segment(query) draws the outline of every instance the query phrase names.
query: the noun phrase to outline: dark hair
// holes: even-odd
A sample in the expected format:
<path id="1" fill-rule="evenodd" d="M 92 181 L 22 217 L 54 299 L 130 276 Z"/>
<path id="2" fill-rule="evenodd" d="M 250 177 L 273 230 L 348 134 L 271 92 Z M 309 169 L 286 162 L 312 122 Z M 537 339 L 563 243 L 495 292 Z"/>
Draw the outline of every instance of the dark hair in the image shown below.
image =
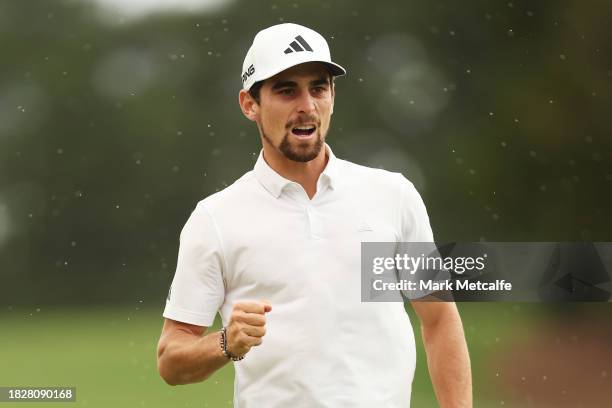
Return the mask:
<path id="1" fill-rule="evenodd" d="M 260 92 L 265 80 L 255 82 L 248 91 L 251 96 L 256 102 L 258 104 L 260 104 Z M 335 77 L 330 73 L 329 74 L 329 81 L 330 85 L 334 84 Z"/>
<path id="2" fill-rule="evenodd" d="M 261 81 L 255 82 L 248 91 L 251 96 L 257 103 L 258 104 L 260 104 L 260 92 L 264 82 L 263 80 Z"/>

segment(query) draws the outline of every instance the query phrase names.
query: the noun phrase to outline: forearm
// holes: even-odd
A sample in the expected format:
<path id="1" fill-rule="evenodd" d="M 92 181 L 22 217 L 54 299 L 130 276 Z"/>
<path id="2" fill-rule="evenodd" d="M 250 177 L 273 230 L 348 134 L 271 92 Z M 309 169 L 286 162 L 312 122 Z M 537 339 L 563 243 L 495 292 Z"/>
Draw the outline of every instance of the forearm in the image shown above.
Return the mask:
<path id="1" fill-rule="evenodd" d="M 472 407 L 472 390 L 470 360 L 461 322 L 458 312 L 454 308 L 455 312 L 444 316 L 431 325 L 422 327 L 422 334 L 426 352 L 429 371 L 434 388 L 440 407 L 445 408 L 467 408 Z"/>
<path id="2" fill-rule="evenodd" d="M 204 380 L 226 364 L 228 360 L 223 354 L 220 348 L 220 333 L 216 331 L 201 337 L 186 333 L 175 336 L 162 347 L 158 353 L 158 367 L 160 374 L 168 384 L 173 385 L 186 384 L 200 382 Z"/>

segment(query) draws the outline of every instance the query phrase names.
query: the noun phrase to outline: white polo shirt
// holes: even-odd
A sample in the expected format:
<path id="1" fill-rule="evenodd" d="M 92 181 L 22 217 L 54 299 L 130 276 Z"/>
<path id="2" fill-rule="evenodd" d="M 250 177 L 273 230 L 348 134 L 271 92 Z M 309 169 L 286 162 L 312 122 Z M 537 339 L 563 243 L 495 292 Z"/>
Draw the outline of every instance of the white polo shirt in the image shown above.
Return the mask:
<path id="1" fill-rule="evenodd" d="M 402 303 L 362 303 L 360 288 L 360 242 L 365 241 L 434 241 L 424 203 L 413 185 L 400 174 L 361 166 L 336 158 L 326 144 L 329 161 L 318 181 L 316 194 L 311 201 L 301 185 L 283 178 L 268 166 L 261 152 L 255 167 L 227 188 L 200 201 L 181 232 L 177 267 L 163 317 L 200 326 L 210 326 L 219 310 L 224 325 L 228 325 L 233 303 L 245 300 L 269 300 L 274 308 L 267 315 L 266 333 L 262 345 L 252 348 L 243 361 L 235 362 L 234 406 L 238 408 L 315 408 L 362 407 L 409 408 L 416 353 L 412 328 Z"/>

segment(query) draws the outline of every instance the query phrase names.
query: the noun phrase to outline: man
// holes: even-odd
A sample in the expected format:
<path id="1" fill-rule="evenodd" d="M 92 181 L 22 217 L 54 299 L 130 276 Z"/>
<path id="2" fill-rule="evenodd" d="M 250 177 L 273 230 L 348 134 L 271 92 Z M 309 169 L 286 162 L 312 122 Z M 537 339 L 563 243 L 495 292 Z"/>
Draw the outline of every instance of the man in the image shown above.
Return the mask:
<path id="1" fill-rule="evenodd" d="M 434 241 L 424 204 L 412 184 L 399 174 L 363 167 L 336 158 L 325 142 L 334 105 L 334 77 L 345 74 L 345 70 L 331 61 L 328 45 L 324 38 L 313 30 L 294 24 L 280 24 L 258 32 L 245 58 L 239 100 L 243 114 L 257 125 L 264 146 L 253 171 L 248 172 L 231 186 L 199 202 L 182 231 L 177 267 L 164 313 L 165 321 L 158 348 L 158 369 L 165 381 L 171 385 L 201 382 L 230 360 L 235 360 L 235 408 L 409 407 L 416 354 L 412 328 L 402 303 L 362 303 L 360 297 L 360 241 Z M 455 304 L 446 302 L 412 302 L 421 322 L 430 375 L 441 407 L 471 407 L 471 383 L 469 359 L 460 320 Z M 218 310 L 225 329 L 206 334 Z"/>

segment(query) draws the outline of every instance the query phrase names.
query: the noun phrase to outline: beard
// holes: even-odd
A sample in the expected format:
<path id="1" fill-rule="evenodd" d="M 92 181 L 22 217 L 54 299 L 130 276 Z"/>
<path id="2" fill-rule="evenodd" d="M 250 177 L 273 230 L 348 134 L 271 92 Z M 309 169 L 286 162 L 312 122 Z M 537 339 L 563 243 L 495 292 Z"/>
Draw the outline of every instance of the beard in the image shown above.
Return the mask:
<path id="1" fill-rule="evenodd" d="M 316 130 L 317 133 L 314 142 L 306 141 L 302 142 L 292 143 L 289 133 L 290 128 L 285 134 L 280 144 L 277 148 L 287 159 L 297 162 L 309 162 L 318 156 L 324 144 L 325 135 L 321 134 L 320 126 Z M 272 141 L 266 134 L 261 124 L 261 132 L 262 136 L 271 146 L 276 147 Z"/>

